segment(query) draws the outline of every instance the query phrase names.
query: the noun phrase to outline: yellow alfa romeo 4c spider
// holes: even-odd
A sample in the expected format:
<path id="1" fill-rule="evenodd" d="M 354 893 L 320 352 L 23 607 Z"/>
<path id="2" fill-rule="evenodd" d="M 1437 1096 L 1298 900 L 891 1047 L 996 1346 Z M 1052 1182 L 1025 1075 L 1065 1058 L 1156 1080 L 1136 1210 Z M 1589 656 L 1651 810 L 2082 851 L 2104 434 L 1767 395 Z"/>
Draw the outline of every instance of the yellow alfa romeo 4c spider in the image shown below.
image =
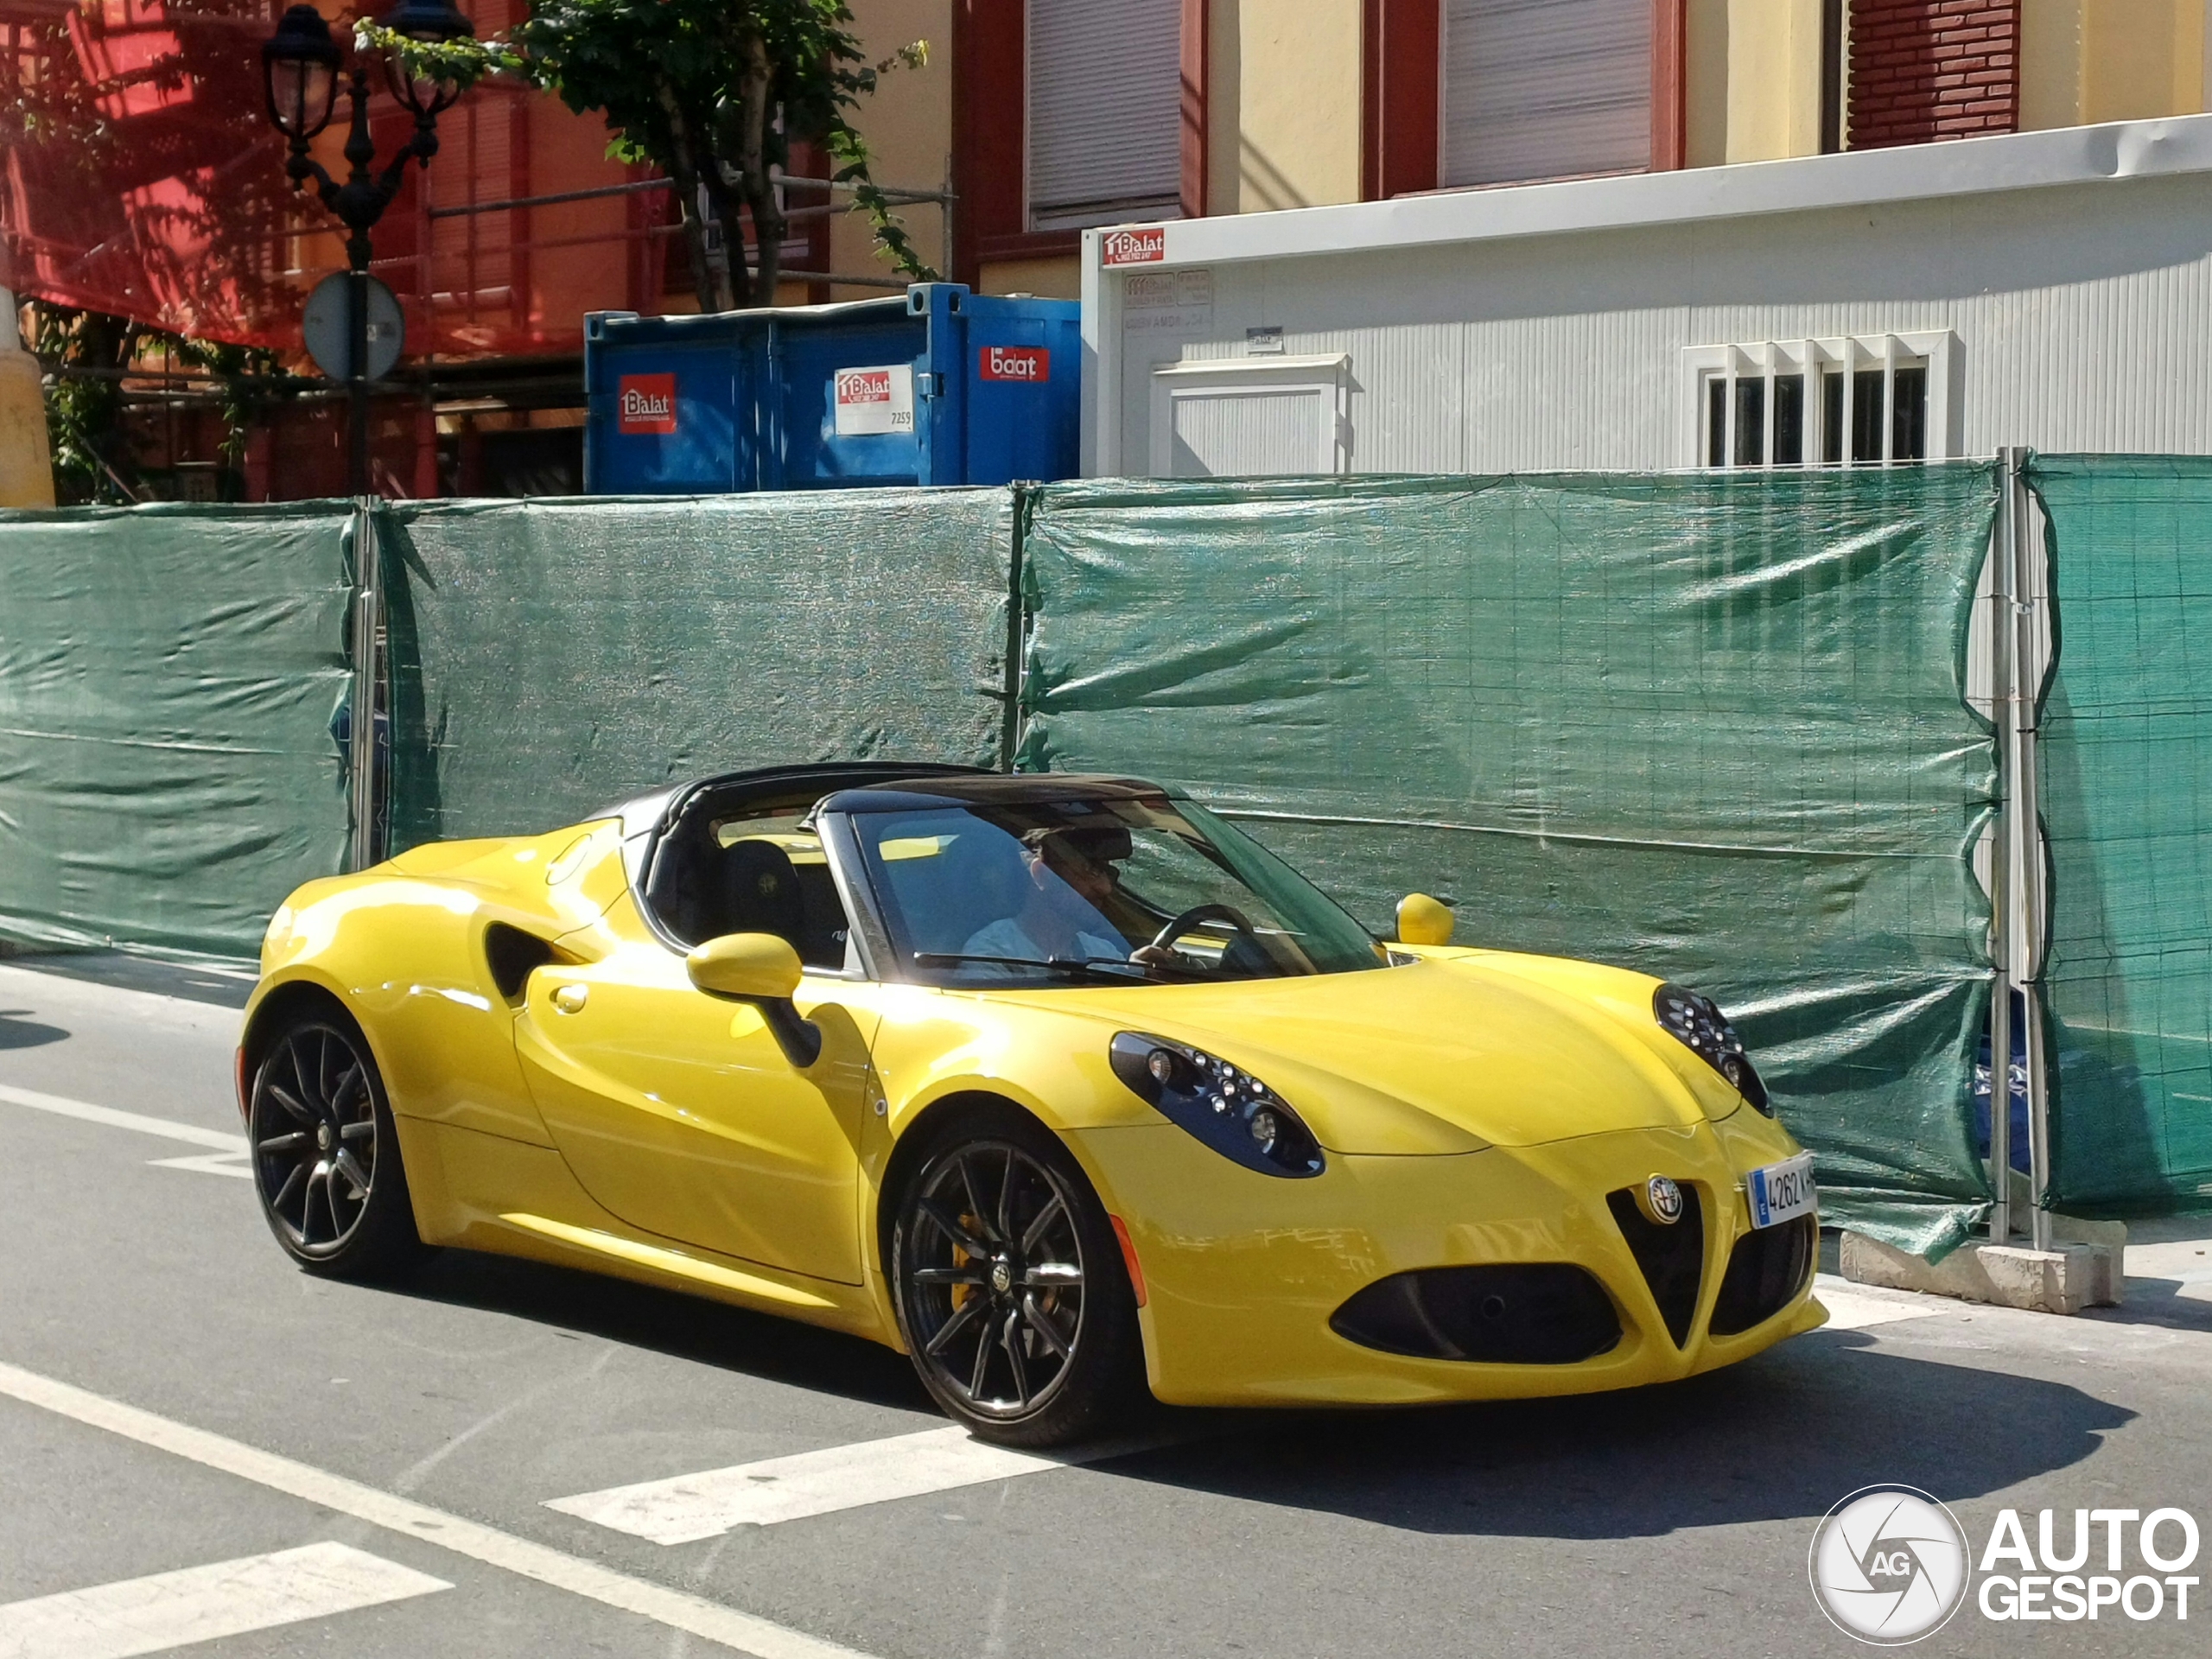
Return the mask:
<path id="1" fill-rule="evenodd" d="M 902 1348 L 944 1409 L 984 1437 L 1038 1446 L 1092 1433 L 1144 1393 L 1179 1404 L 1399 1403 L 1599 1390 L 1679 1377 L 1742 1359 L 1824 1319 L 1808 1294 L 1818 1240 L 1809 1159 L 1772 1116 L 1762 1082 L 1720 1010 L 1699 995 L 1622 969 L 1448 945 L 1450 912 L 1415 895 L 1401 910 L 1402 942 L 1382 943 L 1246 835 L 1173 791 L 1137 780 L 858 763 L 746 772 L 650 795 L 545 836 L 424 844 L 365 873 L 303 886 L 271 919 L 238 1059 L 260 1201 L 280 1244 L 310 1270 L 388 1272 L 428 1244 L 500 1251 L 621 1275 L 820 1324 Z"/>

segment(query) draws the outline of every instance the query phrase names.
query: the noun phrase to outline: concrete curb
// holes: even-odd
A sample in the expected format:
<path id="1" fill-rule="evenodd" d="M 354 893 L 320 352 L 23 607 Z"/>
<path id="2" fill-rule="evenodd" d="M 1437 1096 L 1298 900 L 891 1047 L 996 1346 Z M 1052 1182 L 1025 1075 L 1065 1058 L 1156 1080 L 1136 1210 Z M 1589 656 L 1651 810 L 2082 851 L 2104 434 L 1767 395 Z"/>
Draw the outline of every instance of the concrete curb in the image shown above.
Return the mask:
<path id="1" fill-rule="evenodd" d="M 2099 1243 L 2063 1243 L 2050 1250 L 1986 1243 L 1964 1245 L 1935 1264 L 1847 1230 L 1842 1234 L 1839 1255 L 1841 1276 L 1857 1283 L 1948 1296 L 1968 1301 L 2072 1316 L 2092 1306 L 2117 1306 L 2121 1302 L 2124 1282 L 2124 1246 Z"/>

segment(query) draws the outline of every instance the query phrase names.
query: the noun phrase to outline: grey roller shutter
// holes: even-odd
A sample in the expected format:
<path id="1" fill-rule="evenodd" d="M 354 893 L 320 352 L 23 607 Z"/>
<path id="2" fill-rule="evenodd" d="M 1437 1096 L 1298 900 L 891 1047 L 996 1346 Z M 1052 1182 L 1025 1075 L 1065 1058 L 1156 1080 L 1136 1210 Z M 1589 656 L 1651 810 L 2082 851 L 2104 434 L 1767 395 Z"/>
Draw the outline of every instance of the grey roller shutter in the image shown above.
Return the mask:
<path id="1" fill-rule="evenodd" d="M 1653 0 L 1445 0 L 1441 181 L 1446 187 L 1497 183 L 1645 168 L 1650 165 Z"/>
<path id="2" fill-rule="evenodd" d="M 1176 216 L 1181 185 L 1181 0 L 1027 0 L 1027 200 L 1031 229 L 1049 230 Z"/>

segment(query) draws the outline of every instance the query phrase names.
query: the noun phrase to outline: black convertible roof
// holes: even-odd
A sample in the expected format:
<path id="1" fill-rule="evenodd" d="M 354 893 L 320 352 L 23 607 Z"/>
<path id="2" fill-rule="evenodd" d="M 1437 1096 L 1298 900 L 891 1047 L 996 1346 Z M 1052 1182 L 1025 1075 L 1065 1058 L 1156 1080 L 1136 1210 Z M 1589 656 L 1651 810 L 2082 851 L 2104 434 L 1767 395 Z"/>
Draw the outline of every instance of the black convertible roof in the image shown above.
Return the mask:
<path id="1" fill-rule="evenodd" d="M 1156 798 L 1166 792 L 1159 785 L 1122 776 L 1080 774 L 1004 774 L 974 766 L 929 762 L 874 760 L 799 763 L 725 773 L 654 791 L 601 809 L 590 817 L 620 817 L 625 838 L 665 826 L 708 796 L 718 803 L 782 797 L 836 811 L 872 812 L 943 804 L 1008 804 L 1076 799 Z"/>
<path id="2" fill-rule="evenodd" d="M 823 810 L 859 813 L 910 809 L 917 805 L 957 804 L 1002 805 L 1106 798 L 1158 798 L 1167 792 L 1160 785 L 1118 775 L 977 773 L 891 780 L 840 791 L 821 802 Z"/>

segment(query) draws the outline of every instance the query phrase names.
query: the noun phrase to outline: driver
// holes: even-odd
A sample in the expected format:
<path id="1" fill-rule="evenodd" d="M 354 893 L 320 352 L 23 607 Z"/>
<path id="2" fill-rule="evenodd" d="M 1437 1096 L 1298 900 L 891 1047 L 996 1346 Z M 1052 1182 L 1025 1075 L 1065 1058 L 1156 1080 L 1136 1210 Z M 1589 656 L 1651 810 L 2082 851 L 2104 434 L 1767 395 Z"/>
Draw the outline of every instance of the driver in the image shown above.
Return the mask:
<path id="1" fill-rule="evenodd" d="M 1012 916 L 992 922 L 971 935 L 963 948 L 963 954 L 1041 960 L 1088 959 L 1121 962 L 1138 958 L 1129 942 L 1102 912 L 1118 893 L 1121 876 L 1118 862 L 1132 854 L 1131 836 L 1126 827 L 1057 828 L 1032 829 L 1021 836 L 1027 880 L 1022 887 L 1020 908 Z"/>

